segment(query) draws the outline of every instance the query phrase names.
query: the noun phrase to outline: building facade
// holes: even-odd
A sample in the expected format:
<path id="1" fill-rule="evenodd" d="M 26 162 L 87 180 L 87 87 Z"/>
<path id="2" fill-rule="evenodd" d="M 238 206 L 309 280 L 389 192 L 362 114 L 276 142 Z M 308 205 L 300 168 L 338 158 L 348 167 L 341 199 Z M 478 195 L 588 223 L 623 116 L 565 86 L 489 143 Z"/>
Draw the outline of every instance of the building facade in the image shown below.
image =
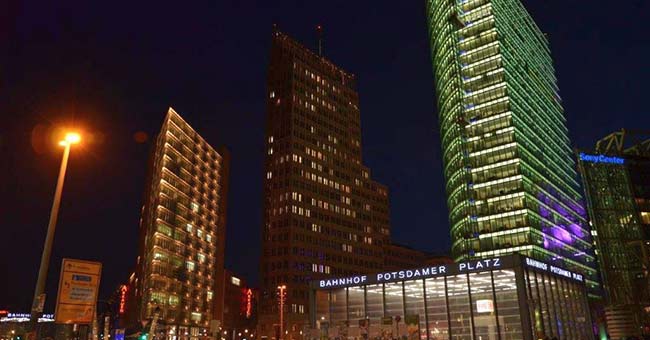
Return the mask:
<path id="1" fill-rule="evenodd" d="M 255 339 L 258 300 L 259 292 L 257 289 L 250 287 L 244 279 L 225 269 L 225 274 L 224 315 L 222 326 L 222 336 L 227 339 L 239 340 L 248 339 Z"/>
<path id="2" fill-rule="evenodd" d="M 453 263 L 453 259 L 451 257 L 444 255 L 438 255 L 432 254 L 411 248 L 407 246 L 398 244 L 391 241 L 389 244 L 384 245 L 383 249 L 384 257 L 384 263 L 383 270 L 391 270 L 403 268 L 408 268 L 420 266 L 427 264 L 446 264 Z"/>
<path id="3" fill-rule="evenodd" d="M 288 339 L 300 337 L 304 327 L 308 326 L 308 281 L 322 277 L 380 270 L 383 266 L 382 246 L 389 238 L 388 192 L 386 187 L 372 180 L 369 169 L 362 164 L 359 100 L 354 76 L 276 29 L 273 33 L 268 74 L 265 176 L 264 181 L 264 211 L 262 231 L 261 282 L 261 306 L 259 318 L 259 333 L 262 338 L 278 338 L 281 327 Z M 280 327 L 278 304 L 278 288 L 286 285 L 284 325 Z"/>
<path id="4" fill-rule="evenodd" d="M 609 333 L 612 338 L 620 338 L 626 336 L 639 336 L 643 333 L 650 334 L 650 319 L 646 309 L 650 307 L 650 279 L 648 272 L 650 265 L 650 159 L 650 140 L 625 148 L 626 130 L 614 133 L 598 142 L 593 151 L 578 151 L 577 156 L 588 203 L 588 209 L 592 226 L 606 301 L 605 316 Z"/>
<path id="5" fill-rule="evenodd" d="M 220 321 L 223 317 L 224 271 L 224 256 L 229 155 L 225 149 L 215 150 L 177 113 L 170 107 L 151 153 L 140 226 L 140 241 L 135 276 L 131 279 L 135 320 L 131 320 L 133 324 L 142 322 L 150 325 L 155 318 L 159 326 L 155 333 L 177 339 L 197 339 L 207 336 L 212 320 Z"/>
<path id="6" fill-rule="evenodd" d="M 461 339 L 484 340 L 526 340 L 556 338 L 563 339 L 594 339 L 592 331 L 584 276 L 547 263 L 519 255 L 511 255 L 503 257 L 469 261 L 454 264 L 431 266 L 365 275 L 320 280 L 312 282 L 311 301 L 312 305 L 310 339 L 383 339 L 438 340 Z"/>
<path id="7" fill-rule="evenodd" d="M 456 260 L 462 260 L 498 256 L 511 253 L 519 253 L 585 274 L 590 291 L 598 295 L 599 283 L 591 235 L 566 126 L 564 114 L 547 40 L 519 0 L 427 0 L 427 11 L 443 153 L 444 171 L 452 241 L 452 253 Z"/>

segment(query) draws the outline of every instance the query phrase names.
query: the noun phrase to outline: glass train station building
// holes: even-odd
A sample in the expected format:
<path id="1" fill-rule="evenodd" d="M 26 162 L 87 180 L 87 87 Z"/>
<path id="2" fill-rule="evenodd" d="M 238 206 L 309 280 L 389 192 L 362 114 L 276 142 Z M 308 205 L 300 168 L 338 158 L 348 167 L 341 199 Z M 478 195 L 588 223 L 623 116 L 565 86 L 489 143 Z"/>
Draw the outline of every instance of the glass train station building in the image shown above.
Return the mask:
<path id="1" fill-rule="evenodd" d="M 309 338 L 330 339 L 399 339 L 416 340 L 471 339 L 479 340 L 540 339 L 546 337 L 564 339 L 593 339 L 584 276 L 537 260 L 515 254 L 503 257 L 389 272 L 313 281 L 310 288 L 310 318 L 311 326 Z"/>

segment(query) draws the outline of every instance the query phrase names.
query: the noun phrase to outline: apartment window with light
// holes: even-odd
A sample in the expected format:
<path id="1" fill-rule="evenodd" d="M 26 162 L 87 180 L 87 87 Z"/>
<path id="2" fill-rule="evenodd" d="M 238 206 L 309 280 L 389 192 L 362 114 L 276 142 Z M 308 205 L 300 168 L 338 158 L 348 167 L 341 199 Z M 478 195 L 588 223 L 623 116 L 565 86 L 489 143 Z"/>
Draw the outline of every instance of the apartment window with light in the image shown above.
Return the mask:
<path id="1" fill-rule="evenodd" d="M 191 320 L 197 322 L 201 321 L 202 315 L 201 313 L 197 312 L 192 312 L 191 315 Z"/>

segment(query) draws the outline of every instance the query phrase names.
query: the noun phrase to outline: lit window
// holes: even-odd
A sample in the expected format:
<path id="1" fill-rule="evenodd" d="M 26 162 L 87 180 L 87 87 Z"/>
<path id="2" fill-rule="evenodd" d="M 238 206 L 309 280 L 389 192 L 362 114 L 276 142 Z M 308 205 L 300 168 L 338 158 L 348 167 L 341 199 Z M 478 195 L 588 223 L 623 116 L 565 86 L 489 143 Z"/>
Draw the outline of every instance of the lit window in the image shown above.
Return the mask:
<path id="1" fill-rule="evenodd" d="M 197 236 L 202 239 L 203 237 L 203 231 L 201 229 L 197 229 Z"/>
<path id="2" fill-rule="evenodd" d="M 207 299 L 208 301 L 212 300 L 213 296 L 213 292 L 211 291 L 207 291 Z"/>
<path id="3" fill-rule="evenodd" d="M 186 261 L 186 268 L 190 271 L 194 271 L 195 267 L 195 263 L 192 261 Z"/>
<path id="4" fill-rule="evenodd" d="M 241 280 L 238 278 L 233 276 L 232 278 L 231 276 L 231 282 L 233 285 L 240 286 L 241 284 Z"/>
<path id="5" fill-rule="evenodd" d="M 196 213 L 197 212 L 199 211 L 199 205 L 197 203 L 193 202 L 191 202 L 191 210 Z"/>
<path id="6" fill-rule="evenodd" d="M 206 240 L 207 242 L 211 242 L 212 240 L 212 236 L 210 234 L 206 234 Z"/>
<path id="7" fill-rule="evenodd" d="M 272 91 L 270 93 L 270 98 L 275 98 L 275 93 L 276 92 Z"/>
<path id="8" fill-rule="evenodd" d="M 193 225 L 189 223 L 187 224 L 186 225 L 186 231 L 190 233 L 194 232 L 193 231 Z"/>
<path id="9" fill-rule="evenodd" d="M 196 256 L 198 257 L 198 261 L 199 263 L 203 263 L 205 262 L 205 258 L 206 258 L 204 254 L 200 253 Z"/>
<path id="10" fill-rule="evenodd" d="M 644 224 L 650 224 L 650 212 L 641 212 L 641 217 L 643 225 Z"/>
<path id="11" fill-rule="evenodd" d="M 180 300 L 178 296 L 174 295 L 170 295 L 169 298 L 169 305 L 174 306 L 178 305 Z"/>
<path id="12" fill-rule="evenodd" d="M 192 312 L 191 315 L 191 320 L 194 321 L 198 322 L 201 321 L 202 315 L 201 313 L 197 312 Z"/>

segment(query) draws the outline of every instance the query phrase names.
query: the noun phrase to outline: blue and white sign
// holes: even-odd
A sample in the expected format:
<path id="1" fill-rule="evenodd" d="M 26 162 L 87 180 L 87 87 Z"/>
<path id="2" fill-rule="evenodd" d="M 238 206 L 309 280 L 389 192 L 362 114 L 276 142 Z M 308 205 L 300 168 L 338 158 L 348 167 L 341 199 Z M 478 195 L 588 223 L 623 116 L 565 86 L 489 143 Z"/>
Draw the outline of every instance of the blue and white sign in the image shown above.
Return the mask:
<path id="1" fill-rule="evenodd" d="M 365 275 L 361 275 L 343 278 L 324 279 L 318 281 L 318 288 L 328 288 L 367 284 L 388 282 L 402 280 L 420 279 L 440 275 L 448 274 L 452 271 L 459 272 L 465 272 L 483 270 L 489 270 L 501 267 L 502 263 L 501 258 L 486 259 L 463 262 L 451 265 L 444 265 L 432 266 L 414 269 L 409 269 L 394 271 L 378 273 L 371 276 Z"/>
<path id="2" fill-rule="evenodd" d="M 525 263 L 528 267 L 532 267 L 540 270 L 549 272 L 575 280 L 580 282 L 584 282 L 584 278 L 582 274 L 574 273 L 565 269 L 554 266 L 540 261 L 529 258 L 525 258 Z"/>
<path id="3" fill-rule="evenodd" d="M 579 159 L 586 162 L 597 163 L 614 164 L 621 165 L 625 163 L 625 159 L 624 158 L 602 155 L 593 155 L 582 153 L 579 154 Z"/>

